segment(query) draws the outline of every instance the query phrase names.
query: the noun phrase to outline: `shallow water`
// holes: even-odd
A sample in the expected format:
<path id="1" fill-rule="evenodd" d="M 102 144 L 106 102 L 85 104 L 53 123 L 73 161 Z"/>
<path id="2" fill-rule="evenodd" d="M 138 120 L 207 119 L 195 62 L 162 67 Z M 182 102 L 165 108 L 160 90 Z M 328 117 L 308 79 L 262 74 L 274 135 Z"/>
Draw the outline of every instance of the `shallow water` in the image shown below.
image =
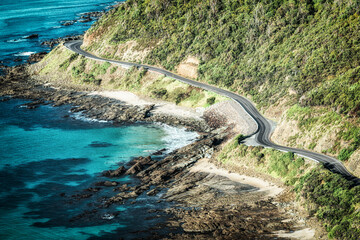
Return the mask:
<path id="1" fill-rule="evenodd" d="M 135 236 L 143 236 L 138 234 L 130 234 L 134 230 L 145 229 L 163 220 L 165 216 L 154 219 L 149 219 L 156 213 L 148 213 L 148 209 L 166 207 L 168 203 L 157 203 L 159 196 L 148 197 L 145 193 L 138 198 L 134 204 L 129 204 L 131 200 L 123 205 L 113 205 L 108 208 L 100 207 L 105 197 L 109 197 L 114 195 L 112 188 L 102 187 L 100 191 L 85 199 L 78 200 L 75 195 L 89 193 L 83 190 L 94 186 L 96 182 L 108 180 L 100 176 L 101 172 L 108 169 L 115 169 L 120 165 L 124 165 L 134 157 L 141 156 L 146 156 L 159 149 L 166 148 L 170 151 L 175 148 L 183 146 L 195 139 L 198 134 L 180 129 L 158 124 L 139 124 L 124 126 L 115 126 L 109 122 L 91 121 L 85 118 L 77 119 L 69 112 L 70 106 L 56 107 L 45 105 L 31 110 L 22 106 L 26 101 L 13 99 L 0 103 L 0 188 L 0 239 L 102 239 L 118 237 L 129 239 Z M 123 183 L 133 184 L 136 180 L 130 177 L 111 179 Z M 119 213 L 114 219 L 103 219 L 106 213 Z M 85 212 L 87 216 L 75 221 L 74 217 Z"/>

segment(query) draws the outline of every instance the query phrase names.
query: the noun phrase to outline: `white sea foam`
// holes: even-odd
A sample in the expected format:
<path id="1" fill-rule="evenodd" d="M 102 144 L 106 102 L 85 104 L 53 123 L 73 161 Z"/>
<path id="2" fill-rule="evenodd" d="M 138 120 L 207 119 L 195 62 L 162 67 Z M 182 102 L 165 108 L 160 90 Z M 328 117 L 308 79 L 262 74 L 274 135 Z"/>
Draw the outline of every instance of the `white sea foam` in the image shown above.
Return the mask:
<path id="1" fill-rule="evenodd" d="M 90 118 L 83 115 L 83 112 L 75 112 L 77 113 L 72 113 L 72 117 L 77 120 L 86 121 L 84 122 L 89 122 L 106 123 L 111 123 L 112 121 L 101 120 L 97 119 Z"/>
<path id="2" fill-rule="evenodd" d="M 21 52 L 13 55 L 16 56 L 31 56 L 29 55 L 36 53 L 34 52 Z"/>
<path id="3" fill-rule="evenodd" d="M 184 128 L 174 127 L 164 124 L 160 124 L 166 132 L 166 136 L 161 140 L 165 141 L 166 147 L 166 153 L 168 153 L 177 149 L 181 148 L 194 142 L 199 135 L 195 132 L 189 131 L 188 130 Z"/>
<path id="4" fill-rule="evenodd" d="M 25 39 L 13 39 L 11 40 L 6 41 L 9 43 L 14 43 L 23 42 L 27 40 Z"/>

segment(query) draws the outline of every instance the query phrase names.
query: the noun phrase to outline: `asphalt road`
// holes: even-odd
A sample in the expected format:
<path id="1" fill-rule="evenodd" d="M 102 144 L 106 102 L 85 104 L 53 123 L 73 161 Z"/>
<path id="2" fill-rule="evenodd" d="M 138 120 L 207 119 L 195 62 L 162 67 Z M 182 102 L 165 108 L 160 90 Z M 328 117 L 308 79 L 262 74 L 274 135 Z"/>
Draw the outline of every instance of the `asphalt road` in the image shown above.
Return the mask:
<path id="1" fill-rule="evenodd" d="M 287 152 L 292 152 L 297 155 L 305 157 L 324 164 L 325 167 L 333 172 L 343 175 L 347 179 L 354 181 L 355 184 L 360 184 L 360 179 L 353 176 L 344 166 L 339 160 L 329 156 L 305 150 L 293 148 L 283 146 L 272 143 L 270 139 L 271 133 L 271 125 L 265 117 L 261 115 L 254 105 L 247 99 L 235 93 L 196 81 L 185 78 L 163 69 L 151 66 L 140 64 L 106 59 L 95 56 L 81 49 L 82 41 L 80 40 L 76 40 L 64 44 L 68 49 L 91 59 L 101 61 L 122 65 L 124 67 L 129 67 L 133 66 L 138 67 L 143 67 L 151 71 L 157 72 L 187 84 L 217 93 L 232 99 L 233 100 L 238 103 L 239 108 L 243 108 L 254 120 L 258 126 L 257 131 L 252 135 L 255 135 L 256 142 L 264 147 L 268 147 Z"/>

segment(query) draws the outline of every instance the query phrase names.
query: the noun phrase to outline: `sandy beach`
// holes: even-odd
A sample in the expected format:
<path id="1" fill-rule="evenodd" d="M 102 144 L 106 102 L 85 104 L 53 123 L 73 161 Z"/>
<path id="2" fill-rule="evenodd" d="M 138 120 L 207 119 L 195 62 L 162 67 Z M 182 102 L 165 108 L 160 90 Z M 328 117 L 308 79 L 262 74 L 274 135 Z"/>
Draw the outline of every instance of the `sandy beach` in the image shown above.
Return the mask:
<path id="1" fill-rule="evenodd" d="M 126 91 L 96 91 L 89 94 L 90 95 L 99 95 L 105 97 L 116 99 L 121 101 L 128 105 L 136 105 L 141 106 L 145 105 L 154 104 L 155 106 L 152 112 L 155 113 L 173 115 L 179 117 L 191 118 L 200 119 L 204 112 L 205 108 L 201 108 L 193 109 L 180 106 L 173 103 L 163 101 L 139 96 L 133 93 Z"/>
<path id="2" fill-rule="evenodd" d="M 227 169 L 220 168 L 215 165 L 212 163 L 207 159 L 201 159 L 192 167 L 190 171 L 193 172 L 200 172 L 211 173 L 228 178 L 232 181 L 244 184 L 247 184 L 259 189 L 256 191 L 263 192 L 269 197 L 274 197 L 282 192 L 284 189 L 273 184 L 262 179 L 239 174 L 237 173 L 232 173 L 226 170 Z"/>

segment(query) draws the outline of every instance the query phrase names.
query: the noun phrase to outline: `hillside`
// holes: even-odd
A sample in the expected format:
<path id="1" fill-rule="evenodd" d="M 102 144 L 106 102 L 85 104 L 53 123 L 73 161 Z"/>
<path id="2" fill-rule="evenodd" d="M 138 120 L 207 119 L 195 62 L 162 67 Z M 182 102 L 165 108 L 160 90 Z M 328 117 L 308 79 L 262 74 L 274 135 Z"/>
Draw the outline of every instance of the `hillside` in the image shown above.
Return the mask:
<path id="1" fill-rule="evenodd" d="M 231 1 L 210 0 L 206 1 L 138 1 L 130 0 L 112 11 L 93 26 L 85 35 L 85 45 L 88 50 L 104 57 L 156 65 L 208 83 L 227 88 L 250 97 L 267 116 L 281 123 L 273 139 L 279 143 L 308 149 L 333 155 L 344 161 L 355 174 L 359 175 L 358 162 L 360 139 L 360 96 L 359 92 L 360 62 L 360 20 L 359 15 L 360 3 L 356 1 Z M 287 131 L 289 124 L 293 131 Z"/>
<path id="2" fill-rule="evenodd" d="M 258 0 L 237 1 L 233 0 L 181 1 L 157 0 L 128 0 L 102 17 L 85 35 L 83 48 L 97 55 L 107 58 L 155 65 L 178 73 L 182 75 L 228 89 L 249 97 L 266 116 L 279 122 L 272 139 L 280 144 L 307 149 L 337 157 L 356 175 L 360 177 L 360 63 L 360 16 L 360 2 L 355 0 L 348 1 L 342 0 L 280 0 L 276 1 Z M 330 237 L 349 239 L 359 235 L 358 216 L 359 200 L 358 187 L 353 187 L 351 183 L 321 168 L 312 169 L 298 157 L 259 147 L 247 147 L 235 139 L 224 147 L 217 160 L 230 167 L 242 165 L 247 171 L 249 167 L 281 179 L 288 185 L 293 187 L 308 209 L 310 216 L 315 216 L 323 221 Z M 58 46 L 38 64 L 32 67 L 39 77 L 48 81 L 61 80 L 68 84 L 85 86 L 90 88 L 121 89 L 191 107 L 203 107 L 225 99 L 215 94 L 194 88 L 142 69 L 126 69 L 106 63 L 101 63 L 86 59 Z"/>

